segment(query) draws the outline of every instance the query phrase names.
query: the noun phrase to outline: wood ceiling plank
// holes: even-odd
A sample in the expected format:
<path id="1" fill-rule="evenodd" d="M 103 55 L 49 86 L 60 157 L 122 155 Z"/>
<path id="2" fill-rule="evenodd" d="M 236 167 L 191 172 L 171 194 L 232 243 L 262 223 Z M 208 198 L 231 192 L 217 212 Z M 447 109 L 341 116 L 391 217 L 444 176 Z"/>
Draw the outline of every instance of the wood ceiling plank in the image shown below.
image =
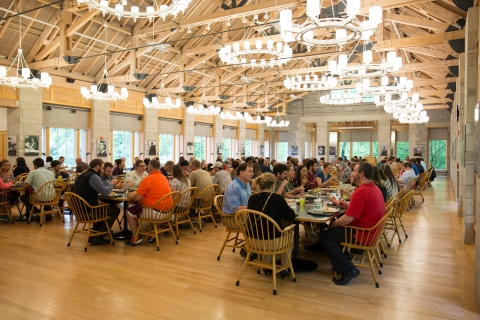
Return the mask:
<path id="1" fill-rule="evenodd" d="M 453 25 L 460 19 L 464 18 L 464 17 L 446 9 L 438 5 L 433 2 L 425 2 L 421 3 L 417 3 L 412 6 L 416 8 L 421 12 L 426 15 L 434 17 L 439 20 Z"/>
<path id="2" fill-rule="evenodd" d="M 421 27 L 442 32 L 443 32 L 448 28 L 449 24 L 435 21 L 427 19 L 420 18 L 408 16 L 394 13 L 384 12 L 383 15 L 383 19 L 387 21 L 391 21 L 396 23 L 400 23 L 405 25 L 409 25 L 417 27 Z"/>
<path id="3" fill-rule="evenodd" d="M 424 47 L 423 47 L 417 46 L 419 47 L 409 47 L 404 50 L 406 50 L 410 52 L 424 55 L 437 58 L 444 60 L 448 57 L 449 54 L 439 50 L 435 50 Z"/>
<path id="4" fill-rule="evenodd" d="M 465 38 L 465 30 L 459 30 L 455 31 L 433 34 L 426 36 L 409 37 L 400 39 L 382 41 L 375 43 L 373 50 L 382 51 L 387 51 L 396 50 L 400 48 L 406 48 L 419 46 L 432 45 L 443 43 L 448 43 L 448 40 L 462 39 Z"/>

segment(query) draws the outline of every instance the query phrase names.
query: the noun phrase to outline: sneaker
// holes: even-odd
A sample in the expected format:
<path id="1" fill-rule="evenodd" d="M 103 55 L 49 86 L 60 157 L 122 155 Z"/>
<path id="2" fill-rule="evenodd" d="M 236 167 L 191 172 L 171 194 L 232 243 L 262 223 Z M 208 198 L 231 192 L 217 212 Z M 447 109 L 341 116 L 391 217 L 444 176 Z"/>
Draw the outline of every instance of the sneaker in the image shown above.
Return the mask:
<path id="1" fill-rule="evenodd" d="M 155 243 L 156 242 L 156 238 L 154 236 L 150 236 L 147 241 L 149 243 Z"/>
<path id="2" fill-rule="evenodd" d="M 135 240 L 135 238 L 133 235 L 132 237 L 126 244 L 127 246 L 131 246 L 135 244 L 139 244 L 143 241 L 142 240 L 141 236 L 138 236 Z"/>

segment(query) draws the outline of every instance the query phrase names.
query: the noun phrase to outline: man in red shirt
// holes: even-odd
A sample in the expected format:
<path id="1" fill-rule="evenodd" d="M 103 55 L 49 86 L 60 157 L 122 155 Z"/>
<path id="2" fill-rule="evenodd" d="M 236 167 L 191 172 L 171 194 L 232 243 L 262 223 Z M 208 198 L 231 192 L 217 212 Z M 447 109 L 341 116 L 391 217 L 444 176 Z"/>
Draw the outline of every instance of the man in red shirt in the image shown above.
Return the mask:
<path id="1" fill-rule="evenodd" d="M 137 227 L 137 219 L 141 214 L 142 210 L 142 206 L 153 207 L 161 197 L 171 192 L 169 183 L 166 177 L 160 172 L 160 162 L 154 159 L 149 162 L 148 169 L 149 175 L 142 180 L 136 193 L 130 193 L 126 196 L 133 201 L 139 201 L 139 204 L 129 208 L 126 211 L 126 218 L 133 234 L 135 235 Z M 140 234 L 136 240 L 134 236 L 125 244 L 129 245 L 138 244 L 142 242 Z M 156 207 L 156 209 L 166 211 L 171 208 L 166 207 Z M 168 202 L 163 202 L 163 206 L 168 206 Z"/>
<path id="2" fill-rule="evenodd" d="M 321 244 L 334 268 L 338 274 L 342 274 L 342 278 L 334 282 L 338 285 L 346 285 L 354 278 L 358 276 L 360 272 L 343 252 L 340 243 L 345 241 L 345 233 L 343 226 L 347 225 L 356 226 L 363 228 L 368 228 L 372 227 L 382 218 L 385 213 L 385 205 L 381 190 L 373 183 L 373 166 L 366 162 L 361 162 L 356 165 L 352 174 L 353 181 L 358 187 L 353 193 L 349 204 L 343 200 L 339 201 L 339 206 L 347 208 L 346 212 L 341 218 L 329 224 L 329 229 L 321 233 Z M 362 238 L 358 235 L 354 235 L 358 239 Z"/>
<path id="3" fill-rule="evenodd" d="M 318 185 L 316 179 L 316 174 L 318 169 L 318 165 L 315 158 L 315 160 L 309 160 L 306 165 L 307 171 L 307 181 L 308 189 L 310 190 L 316 188 Z"/>

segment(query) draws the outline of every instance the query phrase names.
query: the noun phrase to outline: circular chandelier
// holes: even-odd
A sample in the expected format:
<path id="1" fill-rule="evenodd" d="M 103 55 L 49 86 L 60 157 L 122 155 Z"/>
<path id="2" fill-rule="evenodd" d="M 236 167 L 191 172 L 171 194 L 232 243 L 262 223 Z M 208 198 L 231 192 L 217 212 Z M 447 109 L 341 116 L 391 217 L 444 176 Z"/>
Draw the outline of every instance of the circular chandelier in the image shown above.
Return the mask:
<path id="1" fill-rule="evenodd" d="M 399 123 L 417 124 L 421 123 L 425 123 L 429 121 L 429 117 L 427 115 L 426 111 L 401 111 L 403 112 L 395 113 L 392 115 L 397 119 L 401 122 Z"/>
<path id="2" fill-rule="evenodd" d="M 393 82 L 390 86 L 389 77 L 387 76 L 382 76 L 380 81 L 380 86 L 370 86 L 371 82 L 367 77 L 360 82 L 356 83 L 356 88 L 358 92 L 363 94 L 370 95 L 374 95 L 374 102 L 378 104 L 381 100 L 381 96 L 389 96 L 398 95 L 402 97 L 408 96 L 408 92 L 413 88 L 413 81 L 409 80 L 405 77 L 400 77 L 398 80 L 397 77 L 393 77 Z M 418 101 L 418 94 L 416 94 L 416 98 Z"/>
<path id="3" fill-rule="evenodd" d="M 267 123 L 267 126 L 270 127 L 288 127 L 289 125 L 289 121 L 283 120 L 281 117 L 279 112 L 278 111 L 278 107 L 277 110 L 276 114 L 272 119 L 271 117 L 271 121 Z"/>
<path id="4" fill-rule="evenodd" d="M 258 40 L 255 43 L 255 47 L 252 47 L 249 40 L 245 40 L 243 41 L 233 43 L 233 48 L 231 45 L 227 45 L 219 50 L 219 57 L 223 63 L 231 65 L 241 64 L 245 67 L 269 67 L 280 66 L 287 63 L 291 60 L 293 52 L 289 46 L 280 42 L 275 43 L 271 40 L 266 41 Z M 271 57 L 268 60 L 267 57 Z"/>
<path id="5" fill-rule="evenodd" d="M 347 92 L 343 90 L 332 90 L 331 93 L 326 95 L 320 96 L 320 103 L 324 104 L 333 105 L 342 105 L 357 104 L 361 102 L 362 101 L 362 97 L 361 95 L 357 93 Z"/>
<path id="6" fill-rule="evenodd" d="M 247 123 L 264 124 L 264 123 L 267 124 L 271 122 L 272 121 L 272 117 L 268 116 L 265 116 L 262 111 L 261 111 L 259 106 L 257 106 L 257 110 L 256 111 L 253 115 L 248 117 L 246 120 Z"/>
<path id="7" fill-rule="evenodd" d="M 177 98 L 174 103 L 164 86 L 163 79 L 161 86 L 156 96 L 150 98 L 144 98 L 143 101 L 145 108 L 149 109 L 151 108 L 159 110 L 160 109 L 167 109 L 167 110 L 180 108 L 181 104 L 181 99 Z"/>
<path id="8" fill-rule="evenodd" d="M 313 75 L 307 74 L 304 78 L 300 75 L 289 77 L 287 76 L 284 81 L 284 85 L 287 89 L 291 90 L 302 91 L 317 91 L 321 90 L 332 89 L 336 87 L 338 83 L 337 78 L 331 76 L 327 76 L 323 75 L 320 77 L 317 75 L 311 74 Z"/>
<path id="9" fill-rule="evenodd" d="M 184 12 L 192 0 L 172 0 L 170 6 L 164 5 L 158 5 L 155 0 L 152 6 L 147 6 L 144 12 L 140 12 L 140 7 L 133 5 L 130 7 L 130 11 L 126 11 L 124 7 L 128 4 L 128 0 L 122 0 L 115 4 L 115 7 L 111 8 L 108 0 L 77 0 L 78 4 L 87 4 L 90 9 L 97 9 L 101 11 L 103 15 L 108 14 L 116 15 L 119 20 L 123 17 L 132 18 L 135 23 L 137 18 L 148 18 L 151 22 L 154 17 L 160 17 L 164 20 L 168 15 L 172 15 L 175 17 L 180 12 Z"/>
<path id="10" fill-rule="evenodd" d="M 189 114 L 196 115 L 217 115 L 221 112 L 221 108 L 220 107 L 216 107 L 212 104 L 208 102 L 206 98 L 205 93 L 203 93 L 201 98 L 197 104 L 190 105 L 187 109 L 187 113 Z"/>
<path id="11" fill-rule="evenodd" d="M 306 13 L 308 17 L 306 21 L 298 26 L 294 26 L 292 22 L 292 11 L 286 8 L 280 12 L 280 18 L 281 36 L 287 42 L 295 40 L 309 47 L 316 46 L 326 47 L 337 46 L 342 46 L 348 43 L 358 41 L 362 39 L 368 39 L 375 31 L 379 23 L 382 23 L 382 8 L 378 6 L 369 7 L 369 20 L 359 21 L 356 17 L 360 12 L 361 7 L 360 0 L 348 0 L 340 2 L 346 6 L 346 14 L 339 14 L 340 5 L 334 6 L 332 0 L 331 12 L 335 13 L 328 17 L 321 18 L 322 0 L 308 0 Z M 315 36 L 321 34 L 321 38 Z"/>
<path id="12" fill-rule="evenodd" d="M 52 79 L 47 72 L 40 72 L 40 78 L 35 77 L 35 76 L 28 67 L 23 55 L 23 51 L 20 47 L 14 60 L 8 69 L 4 66 L 0 66 L 0 85 L 12 87 L 15 89 L 18 88 L 48 88 L 52 83 Z M 16 69 L 15 76 L 6 76 L 14 64 L 16 64 Z M 22 76 L 17 76 L 20 74 Z"/>
<path id="13" fill-rule="evenodd" d="M 98 101 L 109 101 L 126 100 L 128 97 L 128 90 L 125 88 L 121 88 L 119 94 L 116 89 L 108 74 L 106 69 L 104 69 L 104 72 L 98 84 L 92 84 L 90 90 L 86 87 L 81 87 L 81 93 L 84 98 L 88 100 L 91 99 Z"/>
<path id="14" fill-rule="evenodd" d="M 240 108 L 236 102 L 236 100 L 234 100 L 233 104 L 230 109 L 231 110 L 223 111 L 220 113 L 220 117 L 225 120 L 244 120 L 248 119 L 249 116 L 247 112 L 240 111 Z"/>

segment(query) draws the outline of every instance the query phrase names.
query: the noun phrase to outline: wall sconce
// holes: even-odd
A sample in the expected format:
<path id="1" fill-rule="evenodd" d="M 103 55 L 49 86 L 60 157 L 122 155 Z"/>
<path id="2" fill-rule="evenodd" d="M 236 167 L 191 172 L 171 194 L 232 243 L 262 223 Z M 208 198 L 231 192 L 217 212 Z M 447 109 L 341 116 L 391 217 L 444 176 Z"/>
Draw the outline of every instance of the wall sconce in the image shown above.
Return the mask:
<path id="1" fill-rule="evenodd" d="M 88 156 L 92 153 L 88 152 L 87 151 L 86 156 Z"/>

